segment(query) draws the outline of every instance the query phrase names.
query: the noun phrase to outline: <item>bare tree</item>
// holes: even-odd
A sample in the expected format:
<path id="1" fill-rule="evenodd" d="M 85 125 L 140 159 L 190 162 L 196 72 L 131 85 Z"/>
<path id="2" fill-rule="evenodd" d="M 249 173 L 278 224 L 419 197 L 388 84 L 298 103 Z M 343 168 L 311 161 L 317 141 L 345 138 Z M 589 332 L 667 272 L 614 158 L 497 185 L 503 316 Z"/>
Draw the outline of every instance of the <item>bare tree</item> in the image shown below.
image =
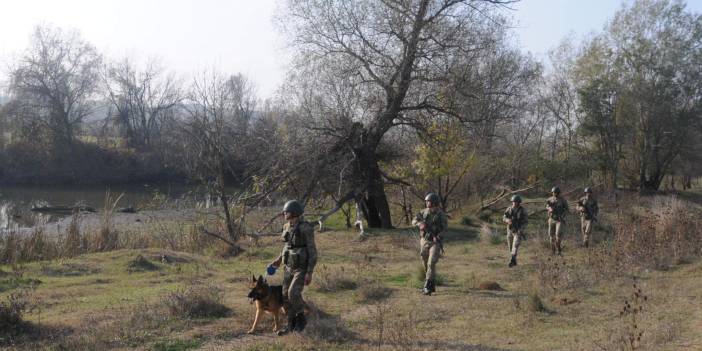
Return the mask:
<path id="1" fill-rule="evenodd" d="M 334 72 L 338 81 L 349 87 L 343 92 L 354 101 L 363 101 L 362 109 L 347 109 L 339 115 L 345 115 L 344 123 L 333 131 L 353 156 L 355 188 L 363 188 L 369 195 L 363 199 L 370 227 L 392 227 L 392 222 L 384 185 L 385 177 L 379 163 L 379 151 L 385 135 L 394 127 L 401 126 L 419 127 L 425 111 L 438 112 L 468 121 L 470 117 L 459 112 L 452 95 L 444 89 L 456 75 L 454 69 L 487 54 L 484 50 L 496 39 L 491 33 L 504 26 L 504 22 L 490 10 L 497 5 L 509 4 L 513 1 L 490 0 L 396 1 L 289 0 L 283 14 L 284 29 L 290 34 L 298 54 L 298 63 L 302 66 L 323 67 Z M 315 105 L 325 97 L 320 96 L 311 100 Z"/>
<path id="2" fill-rule="evenodd" d="M 256 101 L 252 84 L 242 75 L 225 76 L 215 71 L 208 71 L 195 79 L 185 102 L 188 116 L 183 129 L 183 148 L 185 165 L 193 176 L 201 180 L 212 194 L 216 195 L 222 207 L 230 245 L 236 250 L 235 244 L 239 238 L 241 232 L 236 230 L 231 213 L 231 200 L 227 190 L 227 182 L 236 174 L 235 169 L 236 156 L 242 153 L 247 131 Z"/>
<path id="3" fill-rule="evenodd" d="M 152 150 L 160 139 L 161 131 L 166 119 L 173 118 L 175 110 L 183 99 L 183 95 L 181 85 L 174 75 L 165 73 L 163 67 L 155 60 L 149 60 L 144 68 L 140 69 L 131 61 L 126 58 L 107 67 L 104 77 L 108 97 L 115 109 L 114 121 L 118 125 L 127 141 L 129 146 L 142 150 Z"/>
<path id="4" fill-rule="evenodd" d="M 98 73 L 101 57 L 94 47 L 82 39 L 76 31 L 66 32 L 58 28 L 39 26 L 33 32 L 30 45 L 10 73 L 10 90 L 13 99 L 19 102 L 16 118 L 33 120 L 29 123 L 38 125 L 45 129 L 55 147 L 72 147 L 78 129 L 83 120 L 93 110 L 93 99 L 99 80 Z"/>

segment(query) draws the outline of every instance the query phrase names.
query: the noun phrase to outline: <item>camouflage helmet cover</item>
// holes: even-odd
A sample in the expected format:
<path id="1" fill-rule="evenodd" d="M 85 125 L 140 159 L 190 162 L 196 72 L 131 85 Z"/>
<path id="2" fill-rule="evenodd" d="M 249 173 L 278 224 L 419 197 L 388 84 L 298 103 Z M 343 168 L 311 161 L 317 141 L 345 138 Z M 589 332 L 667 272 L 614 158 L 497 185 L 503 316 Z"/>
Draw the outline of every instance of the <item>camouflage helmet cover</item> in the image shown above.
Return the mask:
<path id="1" fill-rule="evenodd" d="M 522 202 L 522 198 L 518 195 L 513 195 L 510 200 L 510 202 L 516 202 L 520 203 Z"/>
<path id="2" fill-rule="evenodd" d="M 428 201 L 435 205 L 438 205 L 440 201 L 440 198 L 438 194 L 431 192 L 432 193 L 428 193 L 425 197 L 425 201 Z"/>
<path id="3" fill-rule="evenodd" d="M 286 202 L 283 208 L 283 212 L 287 212 L 293 215 L 294 216 L 301 216 L 304 210 L 302 205 L 299 201 L 295 200 L 291 200 L 287 202 Z"/>
<path id="4" fill-rule="evenodd" d="M 560 193 L 561 191 L 559 187 L 555 186 L 551 189 L 552 194 L 553 193 Z"/>

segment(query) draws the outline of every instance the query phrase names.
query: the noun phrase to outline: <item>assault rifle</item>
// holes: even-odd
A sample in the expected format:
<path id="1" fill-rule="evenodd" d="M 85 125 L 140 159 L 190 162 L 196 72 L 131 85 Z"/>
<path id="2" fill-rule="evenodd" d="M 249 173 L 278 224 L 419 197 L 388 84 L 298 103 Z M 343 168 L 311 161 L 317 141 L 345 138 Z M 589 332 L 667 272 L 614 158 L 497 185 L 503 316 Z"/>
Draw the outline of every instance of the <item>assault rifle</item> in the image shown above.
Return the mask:
<path id="1" fill-rule="evenodd" d="M 438 247 L 440 251 L 440 254 L 442 255 L 444 254 L 443 239 L 437 234 L 431 233 L 430 231 L 430 238 Z M 426 233 L 426 226 L 424 230 L 420 230 L 420 237 L 424 238 Z"/>
<path id="2" fill-rule="evenodd" d="M 548 201 L 546 201 L 546 204 L 547 206 L 551 211 L 548 212 L 548 217 L 551 218 L 552 218 L 554 213 L 556 209 L 555 207 L 555 203 L 552 203 Z"/>
<path id="3" fill-rule="evenodd" d="M 590 210 L 585 204 L 583 200 L 579 200 L 577 203 L 583 213 L 585 214 L 586 218 L 590 218 L 592 220 L 596 222 L 598 221 L 595 215 L 590 212 Z"/>

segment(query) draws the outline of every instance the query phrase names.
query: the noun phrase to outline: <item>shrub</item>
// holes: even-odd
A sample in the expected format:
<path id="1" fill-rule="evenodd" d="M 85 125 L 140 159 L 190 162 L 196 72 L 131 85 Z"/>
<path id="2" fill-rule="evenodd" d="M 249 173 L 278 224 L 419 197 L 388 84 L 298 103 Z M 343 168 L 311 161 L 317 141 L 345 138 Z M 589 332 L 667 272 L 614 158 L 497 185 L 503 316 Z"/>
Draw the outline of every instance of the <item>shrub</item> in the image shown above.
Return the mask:
<path id="1" fill-rule="evenodd" d="M 15 333 L 24 326 L 23 315 L 30 310 L 30 303 L 27 291 L 19 291 L 21 292 L 11 294 L 2 301 L 0 301 L 0 335 L 10 335 Z"/>
<path id="2" fill-rule="evenodd" d="M 392 295 L 392 289 L 383 285 L 380 281 L 370 281 L 360 285 L 358 292 L 359 299 L 364 302 L 373 302 L 387 299 L 389 297 Z"/>
<path id="3" fill-rule="evenodd" d="M 337 269 L 332 269 L 323 264 L 315 273 L 316 290 L 322 292 L 334 292 L 357 289 L 358 285 L 357 280 L 353 277 L 349 277 L 349 273 L 345 270 L 343 266 Z"/>
<path id="4" fill-rule="evenodd" d="M 527 300 L 527 306 L 528 310 L 535 313 L 540 312 L 546 312 L 548 311 L 545 306 L 541 298 L 537 292 L 532 292 L 528 295 Z"/>
<path id="5" fill-rule="evenodd" d="M 155 264 L 150 261 L 145 257 L 143 255 L 139 254 L 136 258 L 128 263 L 127 271 L 131 273 L 133 272 L 150 271 L 154 271 L 160 268 Z"/>
<path id="6" fill-rule="evenodd" d="M 171 316 L 178 318 L 219 318 L 228 316 L 232 310 L 222 304 L 222 292 L 217 288 L 210 286 L 195 286 L 184 291 L 174 292 L 166 296 L 164 302 L 168 309 Z"/>
<path id="7" fill-rule="evenodd" d="M 463 225 L 468 226 L 472 226 L 473 224 L 473 220 L 471 217 L 467 216 L 463 216 L 461 219 L 460 223 Z"/>
<path id="8" fill-rule="evenodd" d="M 483 223 L 480 230 L 480 236 L 484 238 L 487 238 L 489 242 L 493 245 L 499 245 L 503 243 L 504 242 L 504 238 L 492 228 L 489 224 L 485 223 Z"/>

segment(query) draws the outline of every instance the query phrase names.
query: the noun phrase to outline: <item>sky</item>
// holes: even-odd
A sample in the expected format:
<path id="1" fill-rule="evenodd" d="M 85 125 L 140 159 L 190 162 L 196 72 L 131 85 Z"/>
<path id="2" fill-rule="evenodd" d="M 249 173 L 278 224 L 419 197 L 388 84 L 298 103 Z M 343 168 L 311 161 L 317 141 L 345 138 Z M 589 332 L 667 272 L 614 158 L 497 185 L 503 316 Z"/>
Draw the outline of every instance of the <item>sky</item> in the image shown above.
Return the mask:
<path id="1" fill-rule="evenodd" d="M 150 58 L 157 58 L 169 69 L 186 77 L 210 67 L 229 73 L 243 73 L 256 83 L 259 97 L 270 98 L 284 78 L 289 59 L 284 43 L 277 30 L 273 18 L 277 5 L 275 0 L 33 0 L 0 0 L 0 74 L 4 74 L 13 58 L 27 46 L 32 28 L 39 24 L 46 24 L 80 31 L 83 37 L 94 45 L 109 58 L 127 57 L 144 61 Z M 601 30 L 606 22 L 621 6 L 620 0 L 522 0 L 504 13 L 514 20 L 515 40 L 522 49 L 530 52 L 540 59 L 546 59 L 547 52 L 567 36 L 579 39 Z M 702 13 L 702 0 L 688 0 L 688 9 Z"/>

